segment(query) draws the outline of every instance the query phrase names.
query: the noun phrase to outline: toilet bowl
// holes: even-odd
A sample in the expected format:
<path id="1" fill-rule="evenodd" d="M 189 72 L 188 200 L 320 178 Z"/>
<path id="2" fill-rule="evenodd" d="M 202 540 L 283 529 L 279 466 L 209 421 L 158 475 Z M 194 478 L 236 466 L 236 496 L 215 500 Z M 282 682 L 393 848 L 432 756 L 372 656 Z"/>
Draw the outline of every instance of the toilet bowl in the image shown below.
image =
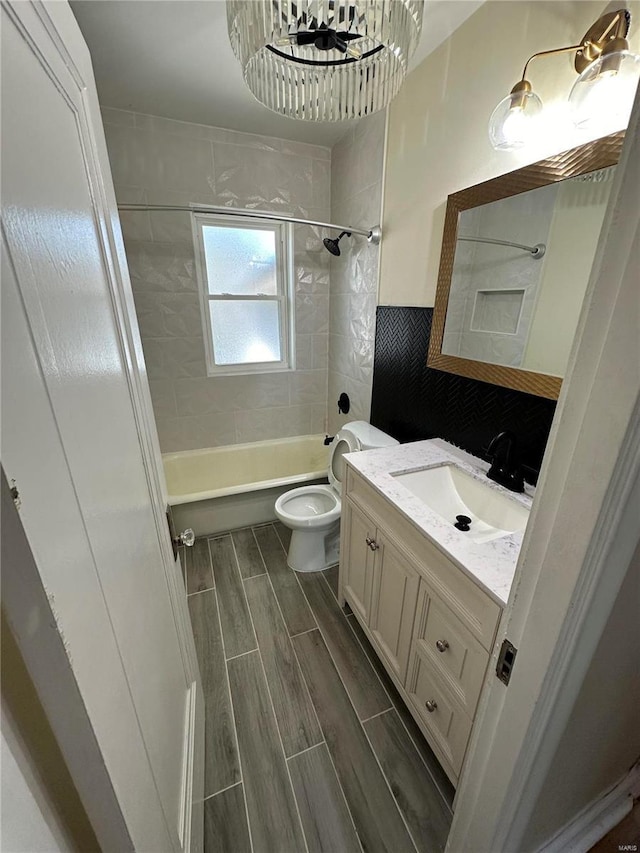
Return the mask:
<path id="1" fill-rule="evenodd" d="M 356 421 L 346 425 L 337 433 L 331 446 L 328 474 L 329 485 L 310 485 L 290 490 L 277 499 L 275 506 L 275 515 L 292 533 L 287 559 L 288 566 L 298 572 L 320 571 L 338 563 L 341 504 L 341 488 L 345 464 L 343 458 L 344 453 L 395 445 L 397 441 L 364 421 Z"/>

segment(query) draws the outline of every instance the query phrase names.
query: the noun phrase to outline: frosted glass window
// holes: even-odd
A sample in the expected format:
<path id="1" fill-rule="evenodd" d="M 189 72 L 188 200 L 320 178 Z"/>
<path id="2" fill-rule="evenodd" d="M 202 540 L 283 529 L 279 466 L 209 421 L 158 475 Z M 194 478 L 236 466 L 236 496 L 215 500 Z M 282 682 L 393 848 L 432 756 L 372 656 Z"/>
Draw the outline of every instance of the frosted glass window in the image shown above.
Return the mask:
<path id="1" fill-rule="evenodd" d="M 221 365 L 261 363 L 281 361 L 281 349 L 278 304 L 272 301 L 228 301 L 216 300 L 209 303 L 215 363 Z"/>
<path id="2" fill-rule="evenodd" d="M 236 227 L 205 226 L 202 228 L 206 263 L 208 289 L 210 294 L 257 295 L 277 295 L 276 245 L 276 235 L 273 229 L 255 229 Z"/>
<path id="3" fill-rule="evenodd" d="M 291 302 L 293 291 L 289 253 L 292 240 L 291 225 L 252 217 L 242 218 L 194 213 L 194 229 L 197 252 L 197 272 L 202 304 L 208 375 L 261 372 L 292 369 L 293 313 Z"/>

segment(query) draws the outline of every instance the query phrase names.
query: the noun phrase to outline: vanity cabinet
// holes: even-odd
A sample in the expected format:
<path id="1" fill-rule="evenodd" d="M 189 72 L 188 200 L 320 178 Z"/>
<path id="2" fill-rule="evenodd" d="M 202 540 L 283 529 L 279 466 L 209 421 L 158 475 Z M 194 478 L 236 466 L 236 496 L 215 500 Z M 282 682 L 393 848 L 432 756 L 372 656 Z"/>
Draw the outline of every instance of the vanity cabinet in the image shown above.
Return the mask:
<path id="1" fill-rule="evenodd" d="M 501 612 L 501 606 L 440 551 L 430 539 L 404 516 L 360 475 L 348 466 L 343 496 L 343 521 L 340 562 L 340 594 L 348 602 L 415 719 L 453 783 L 457 783 L 464 759 Z"/>
<path id="2" fill-rule="evenodd" d="M 419 582 L 419 572 L 401 546 L 352 501 L 347 499 L 343 505 L 344 537 L 343 565 L 344 593 L 354 611 L 365 623 L 375 638 L 377 647 L 398 678 L 405 679 L 412 639 L 413 619 L 416 607 Z"/>

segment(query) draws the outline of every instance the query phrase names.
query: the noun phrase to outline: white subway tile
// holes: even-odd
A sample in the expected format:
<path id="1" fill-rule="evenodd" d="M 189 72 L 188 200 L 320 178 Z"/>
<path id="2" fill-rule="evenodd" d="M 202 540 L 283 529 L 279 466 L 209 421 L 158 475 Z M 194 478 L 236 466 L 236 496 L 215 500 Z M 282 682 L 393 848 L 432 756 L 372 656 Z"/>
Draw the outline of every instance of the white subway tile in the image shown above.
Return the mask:
<path id="1" fill-rule="evenodd" d="M 307 370 L 314 368 L 313 359 L 313 344 L 314 336 L 308 335 L 303 335 L 299 334 L 296 338 L 296 370 Z"/>
<path id="2" fill-rule="evenodd" d="M 155 419 L 169 418 L 176 417 L 178 413 L 177 410 L 173 382 L 170 380 L 149 380 L 149 385 Z"/>
<path id="3" fill-rule="evenodd" d="M 329 329 L 329 299 L 328 294 L 296 294 L 296 329 L 298 334 L 316 334 L 327 333 Z"/>
<path id="4" fill-rule="evenodd" d="M 313 336 L 313 348 L 312 369 L 327 369 L 328 365 L 329 335 L 325 334 Z"/>
<path id="5" fill-rule="evenodd" d="M 317 371 L 297 371 L 290 374 L 290 397 L 292 405 L 301 404 L 316 404 L 326 399 L 327 381 L 327 371 L 319 370 Z"/>
<path id="6" fill-rule="evenodd" d="M 157 189 L 190 190 L 197 193 L 213 176 L 213 162 L 212 145 L 209 140 L 177 136 L 170 134 L 151 132 L 146 155 L 148 159 L 147 167 L 148 181 L 147 186 Z"/>
<path id="7" fill-rule="evenodd" d="M 349 333 L 349 319 L 350 297 L 346 294 L 331 294 L 330 305 L 330 335 L 336 335 L 347 336 Z"/>
<path id="8" fill-rule="evenodd" d="M 206 376 L 206 368 L 204 350 L 202 338 L 143 338 L 143 347 L 149 379 L 175 379 Z"/>
<path id="9" fill-rule="evenodd" d="M 310 419 L 309 430 L 309 434 L 323 434 L 327 432 L 327 409 L 326 402 L 321 402 L 323 403 L 313 404 L 309 407 L 309 415 Z"/>
<path id="10" fill-rule="evenodd" d="M 192 293 L 177 294 L 173 293 L 151 293 L 137 292 L 134 297 L 142 337 L 169 337 L 190 338 L 202 336 L 202 327 L 199 295 Z"/>
<path id="11" fill-rule="evenodd" d="M 192 246 L 165 243 L 126 241 L 125 246 L 130 275 L 134 292 L 144 291 L 149 292 L 197 292 L 194 250 Z"/>
<path id="12" fill-rule="evenodd" d="M 179 414 L 184 416 L 205 414 L 215 412 L 259 409 L 265 407 L 288 406 L 290 398 L 289 391 L 288 374 L 284 373 L 278 374 L 261 374 L 241 376 L 224 376 L 193 379 L 183 379 L 175 382 L 176 399 Z"/>
<path id="13" fill-rule="evenodd" d="M 296 156 L 309 157 L 323 161 L 331 162 L 331 149 L 326 147 L 283 139 L 281 142 L 281 149 L 284 154 Z"/>
<path id="14" fill-rule="evenodd" d="M 293 406 L 289 407 L 264 409 L 237 412 L 235 416 L 237 441 L 241 443 L 298 435 L 309 434 L 311 410 L 309 406 Z"/>
<path id="15" fill-rule="evenodd" d="M 181 450 L 189 450 L 234 444 L 236 440 L 235 418 L 232 413 L 220 413 L 194 417 L 179 417 L 159 420 L 158 425 L 159 439 L 162 452 L 173 452 Z"/>

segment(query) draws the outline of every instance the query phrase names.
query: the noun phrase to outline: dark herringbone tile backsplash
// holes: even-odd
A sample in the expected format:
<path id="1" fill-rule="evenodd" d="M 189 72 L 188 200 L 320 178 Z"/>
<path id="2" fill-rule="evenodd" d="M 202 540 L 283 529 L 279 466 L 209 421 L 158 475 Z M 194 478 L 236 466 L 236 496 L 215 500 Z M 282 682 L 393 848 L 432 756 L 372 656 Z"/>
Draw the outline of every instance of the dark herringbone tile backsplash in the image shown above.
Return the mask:
<path id="1" fill-rule="evenodd" d="M 485 449 L 493 436 L 503 429 L 510 429 L 517 435 L 523 463 L 536 470 L 540 467 L 556 404 L 550 400 L 428 368 L 426 364 L 433 309 L 379 306 L 377 312 L 371 423 L 402 442 L 440 437 L 480 457 L 485 457 Z"/>

